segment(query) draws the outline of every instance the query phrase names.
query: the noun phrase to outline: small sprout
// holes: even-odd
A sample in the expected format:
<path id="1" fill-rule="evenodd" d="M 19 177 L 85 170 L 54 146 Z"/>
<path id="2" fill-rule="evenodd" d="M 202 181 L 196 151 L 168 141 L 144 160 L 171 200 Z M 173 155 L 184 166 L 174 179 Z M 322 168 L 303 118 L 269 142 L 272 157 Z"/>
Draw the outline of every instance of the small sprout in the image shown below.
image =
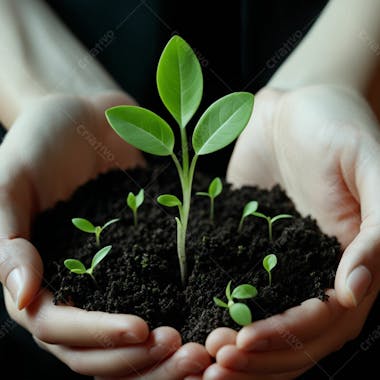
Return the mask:
<path id="1" fill-rule="evenodd" d="M 275 254 L 270 254 L 266 256 L 265 256 L 263 260 L 263 265 L 264 269 L 268 272 L 269 282 L 269 286 L 271 286 L 272 281 L 272 277 L 271 272 L 273 269 L 277 264 L 277 258 Z"/>
<path id="2" fill-rule="evenodd" d="M 130 191 L 127 197 L 127 203 L 128 207 L 132 210 L 134 222 L 134 225 L 137 226 L 138 222 L 137 210 L 142 204 L 144 200 L 144 189 L 142 189 L 137 193 L 139 194 L 135 195 L 131 192 Z"/>
<path id="3" fill-rule="evenodd" d="M 252 322 L 252 316 L 251 312 L 249 308 L 246 304 L 234 301 L 234 298 L 239 300 L 246 299 L 250 299 L 256 297 L 257 293 L 257 289 L 253 286 L 248 284 L 239 285 L 231 292 L 231 281 L 229 281 L 225 291 L 228 302 L 228 304 L 216 297 L 213 298 L 215 304 L 220 307 L 228 309 L 231 317 L 235 322 L 241 326 L 246 326 Z"/>
<path id="4" fill-rule="evenodd" d="M 248 216 L 251 215 L 262 218 L 266 220 L 268 224 L 268 233 L 269 239 L 272 243 L 273 241 L 273 232 L 272 234 L 273 227 L 272 227 L 275 222 L 281 219 L 290 218 L 294 217 L 293 216 L 288 214 L 280 214 L 272 218 L 263 214 L 264 213 L 257 212 L 258 204 L 256 201 L 251 201 L 246 204 L 243 211 L 242 218 L 241 218 L 238 230 L 239 232 L 241 231 L 244 219 Z"/>
<path id="5" fill-rule="evenodd" d="M 247 216 L 252 215 L 257 210 L 258 206 L 258 202 L 256 201 L 249 201 L 245 206 L 243 210 L 242 216 L 238 227 L 238 232 L 241 232 L 243 224 L 244 221 Z"/>
<path id="6" fill-rule="evenodd" d="M 196 195 L 209 197 L 210 199 L 210 220 L 213 224 L 214 220 L 214 199 L 222 193 L 223 187 L 221 179 L 219 177 L 215 177 L 209 185 L 208 192 L 197 192 Z"/>
<path id="7" fill-rule="evenodd" d="M 94 226 L 94 224 L 87 220 L 83 218 L 73 218 L 72 221 L 73 225 L 80 230 L 87 233 L 91 233 L 95 234 L 96 241 L 96 245 L 100 248 L 100 235 L 105 228 L 118 221 L 120 220 L 118 219 L 113 219 L 109 221 L 102 226 Z"/>
<path id="8" fill-rule="evenodd" d="M 64 262 L 65 267 L 69 269 L 72 272 L 76 274 L 89 274 L 96 283 L 93 273 L 94 268 L 107 256 L 110 251 L 112 247 L 111 245 L 103 248 L 98 251 L 94 256 L 92 260 L 90 268 L 86 269 L 84 265 L 80 260 L 74 259 L 66 259 Z"/>

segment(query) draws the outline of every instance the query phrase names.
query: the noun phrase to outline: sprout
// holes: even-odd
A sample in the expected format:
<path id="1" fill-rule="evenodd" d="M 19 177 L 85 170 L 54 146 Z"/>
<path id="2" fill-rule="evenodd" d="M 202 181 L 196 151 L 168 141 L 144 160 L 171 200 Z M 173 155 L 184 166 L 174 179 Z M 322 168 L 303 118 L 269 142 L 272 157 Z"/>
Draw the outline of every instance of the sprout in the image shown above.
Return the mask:
<path id="1" fill-rule="evenodd" d="M 197 192 L 196 195 L 209 197 L 210 201 L 210 220 L 213 224 L 214 220 L 214 199 L 222 193 L 223 187 L 221 179 L 217 177 L 213 179 L 208 188 L 208 192 Z"/>
<path id="2" fill-rule="evenodd" d="M 91 276 L 96 283 L 93 273 L 94 268 L 107 256 L 113 246 L 109 245 L 99 250 L 94 256 L 92 260 L 90 268 L 86 269 L 84 265 L 80 260 L 74 259 L 67 259 L 64 261 L 64 265 L 72 272 L 76 274 L 87 274 Z"/>
<path id="3" fill-rule="evenodd" d="M 248 284 L 239 285 L 231 292 L 231 281 L 229 281 L 225 292 L 227 299 L 227 304 L 223 301 L 216 297 L 213 298 L 215 304 L 220 307 L 228 309 L 231 317 L 235 322 L 241 326 L 249 325 L 252 321 L 252 316 L 251 312 L 249 308 L 246 304 L 242 303 L 235 303 L 234 298 L 239 300 L 246 299 L 250 299 L 256 297 L 257 293 L 257 289 L 253 286 Z"/>
<path id="4" fill-rule="evenodd" d="M 144 200 L 144 189 L 142 189 L 137 193 L 139 194 L 135 195 L 131 192 L 128 194 L 126 202 L 127 202 L 128 207 L 132 210 L 134 222 L 134 225 L 137 226 L 138 222 L 137 210 L 142 204 Z"/>
<path id="5" fill-rule="evenodd" d="M 242 216 L 238 227 L 238 232 L 241 232 L 244 220 L 247 216 L 251 215 L 257 210 L 258 206 L 258 202 L 256 201 L 249 201 L 245 206 L 243 210 Z"/>
<path id="6" fill-rule="evenodd" d="M 265 256 L 263 260 L 263 265 L 264 269 L 268 272 L 269 282 L 269 286 L 271 286 L 272 281 L 272 277 L 271 272 L 273 269 L 277 264 L 277 258 L 275 254 L 270 254 L 266 256 Z"/>
<path id="7" fill-rule="evenodd" d="M 80 230 L 87 233 L 91 233 L 95 234 L 96 241 L 96 245 L 100 248 L 100 235 L 105 228 L 118 221 L 120 220 L 118 219 L 113 219 L 109 221 L 102 226 L 96 226 L 92 223 L 86 219 L 82 218 L 73 218 L 72 221 L 73 225 Z"/>
<path id="8" fill-rule="evenodd" d="M 240 232 L 242 228 L 243 222 L 246 217 L 250 215 L 265 219 L 267 221 L 268 225 L 268 233 L 269 239 L 272 243 L 273 241 L 273 235 L 272 231 L 273 227 L 272 227 L 275 222 L 281 219 L 290 218 L 294 217 L 293 216 L 288 214 L 280 214 L 272 218 L 263 214 L 264 213 L 257 212 L 258 204 L 256 201 L 251 201 L 246 204 L 244 208 L 243 212 L 239 225 L 238 231 Z"/>
<path id="9" fill-rule="evenodd" d="M 237 92 L 229 94 L 214 102 L 203 114 L 197 123 L 193 132 L 190 147 L 188 141 L 186 127 L 196 112 L 201 102 L 203 91 L 203 77 L 200 64 L 193 50 L 181 37 L 175 35 L 170 40 L 162 53 L 157 68 L 156 79 L 159 96 L 177 124 L 180 132 L 181 146 L 181 161 L 174 152 L 175 136 L 171 127 L 166 121 L 152 111 L 136 106 L 117 106 L 106 110 L 106 118 L 113 129 L 123 140 L 141 150 L 154 155 L 171 157 L 177 169 L 182 189 L 182 199 L 159 198 L 159 203 L 170 207 L 177 206 L 179 210 L 179 215 L 176 219 L 177 223 L 177 249 L 182 283 L 185 284 L 187 276 L 186 239 L 191 200 L 191 190 L 196 164 L 199 157 L 220 150 L 236 139 L 247 125 L 253 109 L 254 98 L 252 94 L 245 92 Z M 195 153 L 190 158 L 190 149 Z"/>

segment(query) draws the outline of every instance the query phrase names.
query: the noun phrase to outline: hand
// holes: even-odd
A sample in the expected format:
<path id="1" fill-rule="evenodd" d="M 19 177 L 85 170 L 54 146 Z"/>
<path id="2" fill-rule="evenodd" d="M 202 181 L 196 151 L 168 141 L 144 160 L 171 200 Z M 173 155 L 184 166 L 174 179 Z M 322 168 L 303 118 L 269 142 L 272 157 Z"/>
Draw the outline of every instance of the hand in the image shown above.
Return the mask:
<path id="1" fill-rule="evenodd" d="M 162 327 L 150 332 L 146 323 L 137 316 L 84 311 L 72 307 L 53 305 L 51 294 L 40 289 L 43 270 L 41 259 L 35 248 L 29 241 L 31 220 L 36 213 L 52 205 L 58 200 L 67 198 L 77 187 L 102 172 L 114 167 L 128 168 L 144 163 L 142 156 L 138 151 L 121 140 L 106 123 L 104 109 L 114 105 L 133 103 L 131 99 L 119 92 L 111 92 L 88 98 L 76 96 L 54 95 L 37 99 L 19 115 L 0 148 L 0 279 L 5 287 L 5 297 L 7 309 L 12 318 L 31 332 L 40 346 L 52 353 L 78 373 L 95 376 L 124 376 L 149 371 L 149 376 L 158 375 L 153 379 L 182 379 L 185 375 L 202 371 L 209 362 L 209 356 L 201 345 L 186 345 L 181 348 L 181 339 L 178 332 L 168 327 Z"/>
<path id="2" fill-rule="evenodd" d="M 228 170 L 228 179 L 236 185 L 253 184 L 268 187 L 278 183 L 284 188 L 301 213 L 313 215 L 324 232 L 337 236 L 345 249 L 338 268 L 334 290 L 329 291 L 329 302 L 312 299 L 282 314 L 254 323 L 237 333 L 229 329 L 219 329 L 211 333 L 206 344 L 207 350 L 218 360 L 204 373 L 204 379 L 242 379 L 276 379 L 292 379 L 304 372 L 319 360 L 358 335 L 380 288 L 380 210 L 378 206 L 378 190 L 380 186 L 380 135 L 377 122 L 370 108 L 361 96 L 349 89 L 329 86 L 314 86 L 287 92 L 265 89 L 258 94 L 251 122 L 240 138 L 235 148 Z"/>

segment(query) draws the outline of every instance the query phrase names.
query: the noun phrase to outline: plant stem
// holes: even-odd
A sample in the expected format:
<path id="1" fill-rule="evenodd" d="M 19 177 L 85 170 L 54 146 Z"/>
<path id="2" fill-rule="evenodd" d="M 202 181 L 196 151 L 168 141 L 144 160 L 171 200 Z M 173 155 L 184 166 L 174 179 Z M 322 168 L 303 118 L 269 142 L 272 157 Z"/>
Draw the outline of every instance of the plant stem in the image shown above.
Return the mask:
<path id="1" fill-rule="evenodd" d="M 269 270 L 268 274 L 269 278 L 269 286 L 271 286 L 272 280 L 271 272 Z"/>
<path id="2" fill-rule="evenodd" d="M 270 217 L 267 217 L 268 227 L 268 233 L 270 242 L 273 242 L 272 225 L 272 221 Z"/>
<path id="3" fill-rule="evenodd" d="M 214 223 L 214 198 L 212 197 L 210 197 L 210 219 L 211 223 Z"/>
<path id="4" fill-rule="evenodd" d="M 177 219 L 177 251 L 179 260 L 181 275 L 181 280 L 183 285 L 186 285 L 187 275 L 186 245 L 186 239 L 188 222 L 190 210 L 191 200 L 191 191 L 194 173 L 195 168 L 198 156 L 196 154 L 192 160 L 190 167 L 183 167 L 182 172 L 179 171 L 182 190 L 183 196 L 182 202 L 182 206 L 180 209 L 180 215 L 179 222 Z M 175 158 L 173 154 L 173 159 L 178 169 Z"/>
<path id="5" fill-rule="evenodd" d="M 240 233 L 242 229 L 244 219 L 243 215 L 240 220 L 238 228 L 238 232 Z"/>
<path id="6" fill-rule="evenodd" d="M 95 233 L 96 243 L 97 247 L 100 247 L 100 236 L 101 230 L 97 228 L 96 227 Z"/>
<path id="7" fill-rule="evenodd" d="M 188 142 L 187 138 L 186 129 L 184 128 L 180 128 L 181 137 L 182 155 L 182 164 L 183 170 L 184 172 L 188 172 L 189 168 L 189 161 Z"/>
<path id="8" fill-rule="evenodd" d="M 133 210 L 133 216 L 134 222 L 134 226 L 137 226 L 138 223 L 137 210 Z"/>

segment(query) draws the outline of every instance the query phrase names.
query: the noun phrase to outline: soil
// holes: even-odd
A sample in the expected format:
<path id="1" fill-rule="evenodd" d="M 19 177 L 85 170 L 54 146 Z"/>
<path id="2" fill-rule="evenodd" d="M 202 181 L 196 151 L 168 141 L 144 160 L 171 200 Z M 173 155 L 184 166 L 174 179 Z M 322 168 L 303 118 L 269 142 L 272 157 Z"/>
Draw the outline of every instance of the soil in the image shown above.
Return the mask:
<path id="1" fill-rule="evenodd" d="M 248 282 L 258 288 L 258 297 L 246 302 L 251 308 L 254 320 L 262 319 L 297 305 L 309 298 L 317 297 L 328 303 L 325 290 L 332 287 L 341 247 L 335 238 L 324 235 L 311 217 L 300 217 L 292 202 L 277 185 L 269 191 L 250 186 L 234 190 L 226 183 L 221 195 L 215 201 L 215 224 L 209 222 L 209 201 L 206 197 L 193 196 L 187 242 L 189 277 L 185 289 L 181 285 L 176 248 L 176 227 L 174 218 L 177 210 L 164 208 L 154 201 L 159 194 L 170 193 L 180 196 L 177 175 L 170 164 L 148 169 L 136 169 L 128 172 L 114 171 L 102 175 L 78 189 L 69 201 L 60 203 L 38 216 L 34 224 L 33 241 L 44 258 L 46 287 L 52 289 L 56 303 L 66 303 L 88 310 L 97 310 L 114 313 L 130 313 L 138 315 L 147 320 L 151 328 L 167 325 L 177 328 L 182 334 L 183 340 L 203 343 L 209 332 L 220 326 L 239 328 L 230 318 L 227 311 L 216 306 L 213 301 L 214 295 L 225 300 L 224 291 L 228 281 L 232 280 L 232 287 Z M 90 276 L 73 274 L 64 267 L 63 262 L 65 258 L 78 258 L 88 266 L 97 250 L 94 236 L 77 230 L 71 223 L 72 217 L 84 217 L 100 225 L 113 218 L 122 218 L 101 233 L 101 246 L 112 244 L 112 251 L 94 270 L 95 283 Z M 266 220 L 248 216 L 239 235 L 237 228 L 243 207 L 250 200 L 259 201 L 259 211 L 272 216 L 282 213 L 292 214 L 294 218 L 277 221 L 273 227 L 273 243 L 269 242 Z M 139 222 L 137 228 L 133 224 L 132 214 L 125 202 L 129 191 L 137 192 L 141 187 L 145 188 L 145 201 L 138 211 Z M 279 262 L 272 272 L 272 286 L 268 285 L 268 275 L 262 267 L 262 258 L 269 253 L 276 253 Z M 194 192 L 207 190 L 210 178 L 199 173 L 194 179 Z"/>

